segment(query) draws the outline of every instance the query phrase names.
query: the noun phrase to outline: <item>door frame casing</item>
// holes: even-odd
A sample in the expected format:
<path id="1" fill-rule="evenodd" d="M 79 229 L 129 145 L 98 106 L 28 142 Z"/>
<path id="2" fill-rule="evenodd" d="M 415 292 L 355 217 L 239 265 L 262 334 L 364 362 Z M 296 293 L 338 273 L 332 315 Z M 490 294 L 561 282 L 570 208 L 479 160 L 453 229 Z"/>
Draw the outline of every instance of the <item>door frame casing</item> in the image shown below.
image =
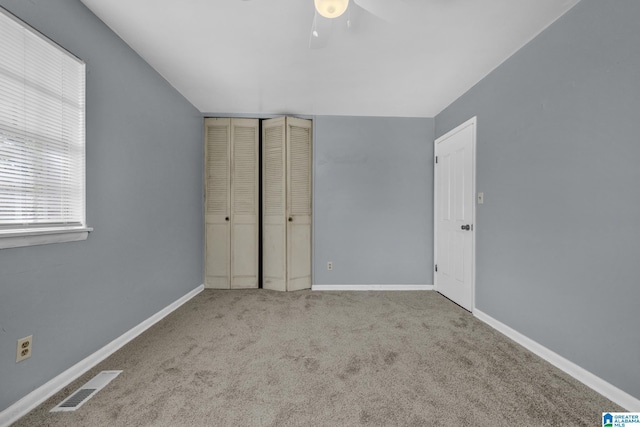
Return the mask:
<path id="1" fill-rule="evenodd" d="M 434 140 L 434 209 L 433 213 L 434 237 L 434 244 L 433 248 L 434 260 L 433 264 L 434 290 L 438 291 L 437 274 L 434 267 L 438 264 L 437 254 L 438 240 L 437 223 L 438 219 L 438 178 L 436 161 L 438 154 L 438 144 L 444 140 L 471 126 L 473 127 L 472 138 L 472 168 L 471 177 L 472 195 L 473 199 L 471 204 L 472 210 L 472 234 L 471 238 L 472 242 L 471 271 L 471 291 L 472 299 L 471 312 L 475 311 L 476 305 L 476 233 L 477 229 L 476 208 L 477 187 L 476 189 L 477 171 L 477 116 L 475 116 Z"/>

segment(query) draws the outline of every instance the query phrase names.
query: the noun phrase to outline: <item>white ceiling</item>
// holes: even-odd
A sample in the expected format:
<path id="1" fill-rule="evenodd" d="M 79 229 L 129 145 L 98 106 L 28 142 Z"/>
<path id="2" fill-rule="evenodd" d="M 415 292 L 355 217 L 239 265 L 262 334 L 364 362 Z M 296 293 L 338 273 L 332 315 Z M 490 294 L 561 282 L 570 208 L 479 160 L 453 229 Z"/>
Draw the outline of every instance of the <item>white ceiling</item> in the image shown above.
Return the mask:
<path id="1" fill-rule="evenodd" d="M 404 7 L 408 13 L 394 23 L 381 19 L 350 2 L 352 29 L 346 30 L 346 14 L 332 22 L 333 28 L 328 45 L 321 49 L 309 49 L 309 42 L 314 10 L 313 0 L 81 0 L 203 113 L 234 114 L 284 114 L 433 117 L 455 100 L 550 24 L 576 4 L 580 0 L 385 0 Z"/>

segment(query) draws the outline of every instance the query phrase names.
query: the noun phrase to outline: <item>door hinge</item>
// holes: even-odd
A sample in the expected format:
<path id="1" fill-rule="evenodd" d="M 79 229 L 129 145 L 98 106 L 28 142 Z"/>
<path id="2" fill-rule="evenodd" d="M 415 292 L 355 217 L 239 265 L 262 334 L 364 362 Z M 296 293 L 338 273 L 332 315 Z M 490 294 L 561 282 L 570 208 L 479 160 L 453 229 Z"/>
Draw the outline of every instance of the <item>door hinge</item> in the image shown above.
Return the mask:
<path id="1" fill-rule="evenodd" d="M 435 162 L 437 165 L 438 161 L 438 156 L 436 156 L 435 158 Z"/>
<path id="2" fill-rule="evenodd" d="M 436 263 L 435 265 L 435 272 L 439 271 L 438 270 L 438 267 Z"/>

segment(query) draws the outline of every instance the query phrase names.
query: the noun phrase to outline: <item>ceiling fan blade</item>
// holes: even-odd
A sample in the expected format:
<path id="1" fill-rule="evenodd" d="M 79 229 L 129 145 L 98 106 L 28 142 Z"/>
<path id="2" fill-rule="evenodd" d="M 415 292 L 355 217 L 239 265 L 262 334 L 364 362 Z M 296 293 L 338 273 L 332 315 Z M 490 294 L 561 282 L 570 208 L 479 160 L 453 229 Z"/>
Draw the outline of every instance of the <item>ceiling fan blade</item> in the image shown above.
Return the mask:
<path id="1" fill-rule="evenodd" d="M 409 5 L 402 0 L 353 0 L 357 5 L 372 14 L 385 21 L 392 23 L 399 23 L 410 22 L 411 12 Z"/>
<path id="2" fill-rule="evenodd" d="M 328 44 L 332 34 L 332 28 L 333 20 L 321 16 L 316 12 L 313 20 L 310 33 L 309 46 L 310 49 L 320 49 L 326 47 Z"/>

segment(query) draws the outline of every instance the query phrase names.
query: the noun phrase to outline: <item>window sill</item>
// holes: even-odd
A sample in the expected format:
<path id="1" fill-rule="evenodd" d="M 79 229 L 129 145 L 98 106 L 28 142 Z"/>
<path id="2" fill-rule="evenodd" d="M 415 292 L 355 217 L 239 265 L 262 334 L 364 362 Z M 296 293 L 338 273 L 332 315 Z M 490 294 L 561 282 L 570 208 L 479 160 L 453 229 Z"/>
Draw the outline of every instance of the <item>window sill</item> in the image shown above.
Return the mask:
<path id="1" fill-rule="evenodd" d="M 20 247 L 57 243 L 69 242 L 86 240 L 90 231 L 94 228 L 84 227 L 49 227 L 50 228 L 4 230 L 0 230 L 0 249 Z"/>

